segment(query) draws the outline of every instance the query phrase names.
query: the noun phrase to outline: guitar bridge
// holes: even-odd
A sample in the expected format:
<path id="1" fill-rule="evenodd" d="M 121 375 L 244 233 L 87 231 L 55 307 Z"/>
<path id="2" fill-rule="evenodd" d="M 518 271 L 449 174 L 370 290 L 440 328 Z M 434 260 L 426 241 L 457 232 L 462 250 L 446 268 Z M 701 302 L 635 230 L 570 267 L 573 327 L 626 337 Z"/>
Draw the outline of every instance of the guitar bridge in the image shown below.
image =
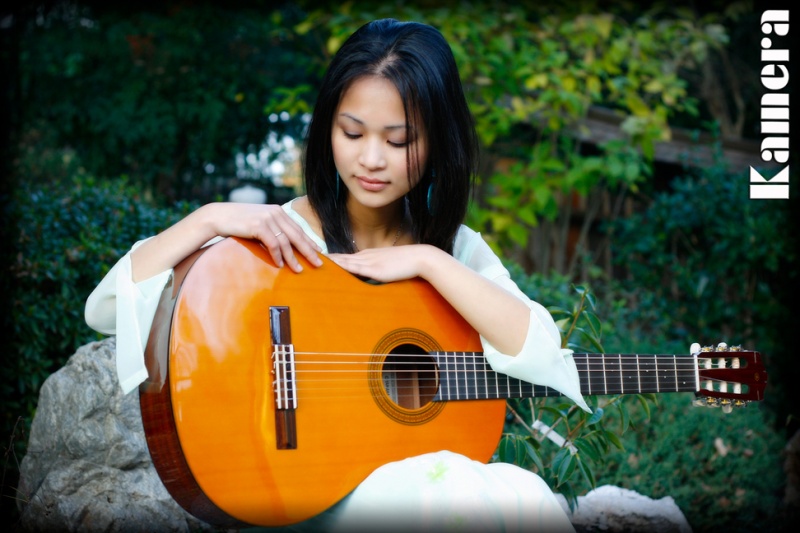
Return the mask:
<path id="1" fill-rule="evenodd" d="M 291 334 L 289 308 L 275 306 L 270 308 L 270 323 L 271 339 L 273 350 L 272 355 L 274 379 L 273 384 L 273 390 L 275 401 L 275 422 L 276 448 L 281 449 L 297 449 L 297 437 L 295 412 L 297 405 L 294 348 L 291 341 Z"/>

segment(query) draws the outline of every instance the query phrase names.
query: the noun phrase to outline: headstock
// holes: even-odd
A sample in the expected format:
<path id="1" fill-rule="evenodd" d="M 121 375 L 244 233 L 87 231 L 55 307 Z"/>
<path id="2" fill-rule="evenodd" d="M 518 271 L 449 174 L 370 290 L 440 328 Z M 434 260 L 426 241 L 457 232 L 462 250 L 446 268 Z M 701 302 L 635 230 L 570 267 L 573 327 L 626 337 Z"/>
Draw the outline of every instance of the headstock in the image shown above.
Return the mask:
<path id="1" fill-rule="evenodd" d="M 707 346 L 700 349 L 696 354 L 700 388 L 696 393 L 695 405 L 722 407 L 725 412 L 730 412 L 732 407 L 745 406 L 748 402 L 763 400 L 767 379 L 767 375 L 761 354 L 753 351 L 745 351 L 739 346 L 728 347 L 726 343 L 720 343 L 717 347 Z"/>

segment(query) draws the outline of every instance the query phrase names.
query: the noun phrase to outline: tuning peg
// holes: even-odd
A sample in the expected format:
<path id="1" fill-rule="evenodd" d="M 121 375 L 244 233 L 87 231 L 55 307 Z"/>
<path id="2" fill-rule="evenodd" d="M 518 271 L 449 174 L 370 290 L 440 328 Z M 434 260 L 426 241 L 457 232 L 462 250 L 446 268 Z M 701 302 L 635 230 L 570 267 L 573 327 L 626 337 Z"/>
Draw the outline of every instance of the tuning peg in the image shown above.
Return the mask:
<path id="1" fill-rule="evenodd" d="M 728 350 L 728 345 L 724 342 L 720 342 L 717 346 L 716 351 L 721 352 L 729 351 Z"/>
<path id="2" fill-rule="evenodd" d="M 714 397 L 704 396 L 694 398 L 693 404 L 697 406 L 708 407 L 719 407 L 720 403 L 718 399 Z"/>

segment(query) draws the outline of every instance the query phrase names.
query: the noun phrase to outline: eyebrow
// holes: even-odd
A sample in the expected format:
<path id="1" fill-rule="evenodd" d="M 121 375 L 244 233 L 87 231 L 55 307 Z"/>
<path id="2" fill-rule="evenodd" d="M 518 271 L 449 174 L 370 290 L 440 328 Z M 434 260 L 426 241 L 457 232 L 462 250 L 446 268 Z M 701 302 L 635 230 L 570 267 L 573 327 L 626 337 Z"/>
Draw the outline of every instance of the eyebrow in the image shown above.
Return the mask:
<path id="1" fill-rule="evenodd" d="M 396 125 L 389 125 L 384 127 L 385 130 L 397 130 L 401 129 L 414 130 L 405 124 L 398 124 Z M 343 112 L 338 116 L 348 118 L 352 120 L 360 125 L 366 125 L 363 121 L 359 119 L 347 112 Z"/>

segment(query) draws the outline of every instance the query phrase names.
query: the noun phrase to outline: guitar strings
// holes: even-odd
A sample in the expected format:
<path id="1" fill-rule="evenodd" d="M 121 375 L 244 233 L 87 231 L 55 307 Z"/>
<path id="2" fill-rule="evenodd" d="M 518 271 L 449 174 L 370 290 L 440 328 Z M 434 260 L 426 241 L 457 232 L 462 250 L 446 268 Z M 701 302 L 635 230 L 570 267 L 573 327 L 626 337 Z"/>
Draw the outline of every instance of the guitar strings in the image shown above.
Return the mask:
<path id="1" fill-rule="evenodd" d="M 531 384 L 494 372 L 488 365 L 480 352 L 437 352 L 431 354 L 332 352 L 294 352 L 294 393 L 300 401 L 372 397 L 373 393 L 364 384 L 364 377 L 388 373 L 393 374 L 394 400 L 401 402 L 408 398 L 425 404 L 428 397 L 433 398 L 440 385 L 435 376 L 449 372 L 466 379 L 462 382 L 463 393 L 478 398 L 501 398 L 512 396 L 526 388 L 524 397 L 561 397 L 559 392 L 544 386 Z M 696 357 L 691 355 L 650 354 L 574 354 L 582 390 L 591 389 L 594 384 L 598 390 L 583 393 L 589 395 L 624 394 L 625 385 L 636 389 L 636 393 L 676 392 L 669 387 L 678 388 L 679 374 L 690 373 L 691 382 L 695 383 L 695 371 L 726 367 L 728 360 L 737 359 L 746 363 L 747 352 L 727 352 L 723 355 L 716 352 L 704 352 Z M 699 389 L 709 389 L 708 383 L 733 384 L 728 381 L 712 377 L 701 377 Z M 501 383 L 498 390 L 481 390 L 481 385 Z M 590 376 L 604 374 L 602 388 Z M 417 387 L 426 391 L 421 399 L 419 392 L 402 392 Z M 452 364 L 455 360 L 457 368 L 440 370 L 441 365 Z M 345 358 L 349 360 L 313 359 L 320 356 Z M 413 374 L 430 374 L 423 382 Z M 669 361 L 668 368 L 659 367 L 658 362 Z M 335 368 L 364 365 L 368 368 Z M 684 386 L 688 376 L 682 375 Z M 352 395 L 360 387 L 361 394 Z M 354 377 L 342 377 L 349 373 Z M 636 375 L 635 382 L 630 374 Z"/>
<path id="2" fill-rule="evenodd" d="M 461 384 L 465 394 L 469 392 L 475 397 L 486 398 L 510 396 L 509 392 L 524 388 L 531 390 L 521 395 L 525 397 L 539 397 L 562 396 L 557 391 L 540 385 L 533 385 L 495 372 L 489 369 L 462 369 L 457 373 L 462 376 L 472 376 Z M 354 382 L 364 389 L 363 378 L 364 374 L 375 374 L 378 370 L 358 370 L 349 369 L 335 372 L 356 374 L 351 378 L 342 378 L 332 379 L 299 377 L 295 379 L 294 391 L 298 398 L 307 400 L 314 399 L 347 398 L 339 394 L 333 396 L 327 395 L 331 393 L 353 393 L 355 388 L 349 385 Z M 418 377 L 407 375 L 411 372 L 434 373 L 431 369 L 414 369 L 407 370 L 392 368 L 391 372 L 394 376 L 394 386 L 398 391 L 416 387 L 434 392 L 426 395 L 432 397 L 439 386 L 433 376 L 421 382 Z M 669 389 L 664 391 L 663 377 L 673 378 L 669 370 L 661 375 L 641 375 L 636 380 L 636 393 L 679 392 Z M 584 394 L 623 394 L 626 383 L 621 377 L 619 381 L 613 379 L 607 380 L 607 387 Z M 306 370 L 295 369 L 295 374 L 318 374 L 327 375 L 332 371 Z M 420 393 L 409 393 L 397 392 L 395 396 L 398 401 L 407 398 L 418 398 Z M 589 389 L 589 379 L 584 370 L 580 379 L 583 390 Z M 488 384 L 494 384 L 499 381 L 501 386 L 493 390 L 481 389 Z M 701 386 L 714 381 L 729 383 L 728 381 L 713 379 L 701 379 Z M 364 390 L 363 394 L 354 397 L 372 396 L 371 392 Z M 628 381 L 629 386 L 634 387 L 633 381 Z M 338 386 L 324 386 L 329 384 Z"/>

